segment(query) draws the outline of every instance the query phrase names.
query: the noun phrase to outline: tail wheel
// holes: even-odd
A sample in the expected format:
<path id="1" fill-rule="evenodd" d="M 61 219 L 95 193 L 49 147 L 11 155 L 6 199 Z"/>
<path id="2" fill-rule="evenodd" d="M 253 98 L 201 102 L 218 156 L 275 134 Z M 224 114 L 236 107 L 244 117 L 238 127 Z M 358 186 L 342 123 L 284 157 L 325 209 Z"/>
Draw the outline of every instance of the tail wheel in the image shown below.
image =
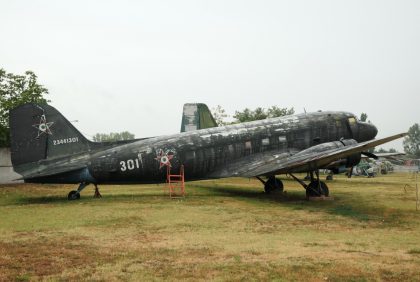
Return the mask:
<path id="1" fill-rule="evenodd" d="M 280 179 L 273 177 L 269 177 L 264 186 L 264 189 L 267 194 L 268 194 L 275 191 L 276 192 L 283 192 L 284 188 L 283 183 Z"/>
<path id="2" fill-rule="evenodd" d="M 69 192 L 68 196 L 68 200 L 76 200 L 80 199 L 80 193 L 78 191 L 72 190 L 74 191 Z"/>
<path id="3" fill-rule="evenodd" d="M 328 187 L 326 183 L 322 181 L 317 181 L 315 180 L 310 183 L 306 189 L 306 196 L 309 197 L 319 197 L 323 196 L 328 197 L 329 195 L 329 191 Z"/>

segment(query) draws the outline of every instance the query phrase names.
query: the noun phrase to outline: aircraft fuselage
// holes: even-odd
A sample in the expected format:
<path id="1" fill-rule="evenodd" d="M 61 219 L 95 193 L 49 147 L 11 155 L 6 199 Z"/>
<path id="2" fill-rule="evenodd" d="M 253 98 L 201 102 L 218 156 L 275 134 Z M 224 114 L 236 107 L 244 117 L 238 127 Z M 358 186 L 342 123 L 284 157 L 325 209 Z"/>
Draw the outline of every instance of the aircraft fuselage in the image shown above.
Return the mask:
<path id="1" fill-rule="evenodd" d="M 110 183 L 157 183 L 166 181 L 167 166 L 171 165 L 171 171 L 175 173 L 179 171 L 181 164 L 185 167 L 185 180 L 196 180 L 213 178 L 211 173 L 231 163 L 255 154 L 268 153 L 272 152 L 276 154 L 289 152 L 294 153 L 323 143 L 345 139 L 353 139 L 359 142 L 371 140 L 376 136 L 378 130 L 372 125 L 358 121 L 353 114 L 342 112 L 316 112 L 282 117 L 220 127 L 199 130 L 178 134 L 157 137 L 141 140 L 103 150 L 93 149 L 87 153 L 81 153 L 72 157 L 85 160 L 87 168 L 50 177 L 45 177 L 25 180 L 26 182 L 59 183 L 75 183 L 86 182 L 102 184 Z M 65 165 L 69 158 L 61 160 L 50 159 L 44 160 L 45 164 L 52 162 Z"/>

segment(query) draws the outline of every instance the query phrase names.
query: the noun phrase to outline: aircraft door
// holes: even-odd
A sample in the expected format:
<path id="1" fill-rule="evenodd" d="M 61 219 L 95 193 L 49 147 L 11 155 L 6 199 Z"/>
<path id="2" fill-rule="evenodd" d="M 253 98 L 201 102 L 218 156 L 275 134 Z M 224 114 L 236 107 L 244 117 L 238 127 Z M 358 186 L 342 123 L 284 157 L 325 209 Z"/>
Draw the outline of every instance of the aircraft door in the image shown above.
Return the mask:
<path id="1" fill-rule="evenodd" d="M 341 121 L 336 119 L 332 116 L 331 115 L 328 119 L 328 141 L 339 140 L 340 138 L 339 133 L 340 135 L 340 131 L 339 129 L 341 126 Z"/>
<path id="2" fill-rule="evenodd" d="M 90 171 L 95 178 L 104 181 L 112 179 L 114 175 L 118 173 L 118 160 L 116 157 L 115 153 L 110 154 L 112 155 L 108 155 L 102 156 L 93 160 L 89 168 Z"/>

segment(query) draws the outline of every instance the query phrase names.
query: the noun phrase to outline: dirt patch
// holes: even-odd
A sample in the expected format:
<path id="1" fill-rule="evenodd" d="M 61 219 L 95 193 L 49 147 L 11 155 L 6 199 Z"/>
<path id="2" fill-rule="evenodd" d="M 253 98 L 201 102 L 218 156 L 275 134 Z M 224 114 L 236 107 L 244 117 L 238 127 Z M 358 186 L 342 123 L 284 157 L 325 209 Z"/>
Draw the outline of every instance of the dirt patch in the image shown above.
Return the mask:
<path id="1" fill-rule="evenodd" d="M 46 237 L 42 238 L 37 238 L 35 233 L 33 239 L 16 240 L 11 242 L 0 242 L 0 269 L 3 269 L 0 273 L 0 281 L 23 280 L 27 280 L 36 277 L 44 277 L 58 274 L 69 268 L 93 268 L 99 263 L 112 260 L 112 257 L 108 254 L 88 245 L 83 238 L 75 237 L 50 238 Z"/>

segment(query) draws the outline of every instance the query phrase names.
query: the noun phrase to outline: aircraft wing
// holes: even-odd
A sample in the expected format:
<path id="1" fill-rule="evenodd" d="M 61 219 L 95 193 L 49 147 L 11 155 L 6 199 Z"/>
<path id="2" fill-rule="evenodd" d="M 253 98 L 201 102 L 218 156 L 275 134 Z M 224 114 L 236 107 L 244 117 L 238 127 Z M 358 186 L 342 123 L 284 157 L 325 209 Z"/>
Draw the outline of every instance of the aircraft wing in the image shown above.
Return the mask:
<path id="1" fill-rule="evenodd" d="M 395 157 L 399 156 L 403 156 L 407 154 L 404 153 L 374 153 L 378 158 L 395 159 L 396 159 Z M 366 157 L 361 157 L 364 158 L 370 158 L 365 156 Z"/>
<path id="2" fill-rule="evenodd" d="M 381 158 L 381 157 L 384 158 L 398 156 L 402 156 L 406 154 L 404 153 L 375 153 L 375 155 Z"/>
<path id="3" fill-rule="evenodd" d="M 221 171 L 215 172 L 214 176 L 225 177 L 233 176 L 244 177 L 252 177 L 266 175 L 280 174 L 309 171 L 324 167 L 336 160 L 343 159 L 351 155 L 363 152 L 369 149 L 405 136 L 406 132 L 381 139 L 358 143 L 342 147 L 319 152 L 313 152 L 305 153 L 304 151 L 295 153 L 271 154 L 262 154 L 253 156 L 248 159 L 233 164 L 225 168 Z"/>

